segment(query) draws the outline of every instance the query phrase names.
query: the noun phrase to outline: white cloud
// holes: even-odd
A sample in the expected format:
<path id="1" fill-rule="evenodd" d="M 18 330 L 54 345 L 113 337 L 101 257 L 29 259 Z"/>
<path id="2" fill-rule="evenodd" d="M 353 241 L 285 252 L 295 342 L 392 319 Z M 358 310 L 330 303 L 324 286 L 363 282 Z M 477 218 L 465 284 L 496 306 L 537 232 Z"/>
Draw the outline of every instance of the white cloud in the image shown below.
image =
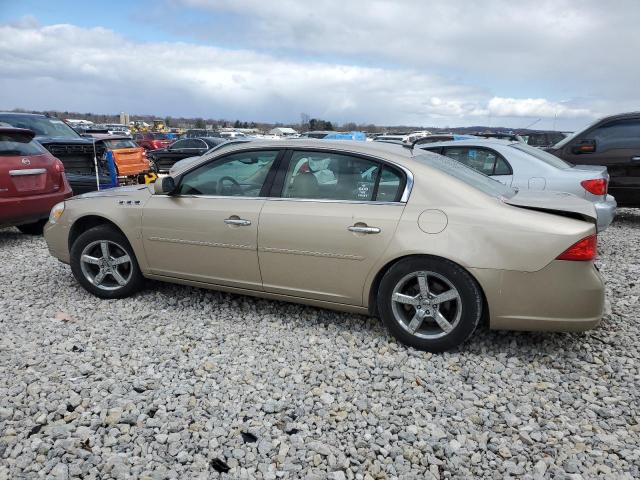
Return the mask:
<path id="1" fill-rule="evenodd" d="M 41 26 L 30 19 L 16 24 L 0 26 L 0 108 L 20 107 L 37 109 L 52 108 L 67 110 L 107 112 L 127 111 L 131 112 L 266 121 L 297 121 L 301 112 L 339 122 L 348 121 L 442 126 L 487 123 L 485 117 L 492 118 L 493 125 L 522 126 L 521 117 L 573 118 L 581 117 L 579 123 L 595 114 L 587 107 L 557 103 L 541 98 L 505 98 L 496 96 L 486 89 L 407 66 L 400 68 L 363 66 L 325 61 L 307 61 L 285 58 L 249 49 L 230 49 L 176 42 L 136 43 L 106 28 L 83 28 L 71 25 Z"/>

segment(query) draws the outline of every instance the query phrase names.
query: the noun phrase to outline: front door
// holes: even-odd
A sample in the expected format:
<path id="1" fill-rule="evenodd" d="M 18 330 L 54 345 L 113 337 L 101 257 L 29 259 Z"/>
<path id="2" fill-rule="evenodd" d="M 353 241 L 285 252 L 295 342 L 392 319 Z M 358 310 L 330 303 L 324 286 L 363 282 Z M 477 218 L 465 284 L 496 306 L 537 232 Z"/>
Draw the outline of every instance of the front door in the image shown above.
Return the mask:
<path id="1" fill-rule="evenodd" d="M 145 253 L 152 272 L 159 275 L 216 284 L 261 290 L 262 286 L 257 253 L 257 231 L 260 212 L 264 203 L 262 192 L 268 172 L 273 166 L 279 152 L 275 150 L 265 151 L 247 151 L 218 158 L 187 173 L 178 182 L 176 192 L 171 195 L 154 195 L 143 208 L 142 231 Z"/>
<path id="2" fill-rule="evenodd" d="M 640 119 L 625 119 L 608 122 L 586 132 L 567 144 L 563 149 L 561 157 L 565 160 L 573 164 L 599 165 L 606 166 L 610 177 L 609 193 L 615 197 L 619 205 L 640 206 Z"/>
<path id="3" fill-rule="evenodd" d="M 405 182 L 404 174 L 397 168 L 383 165 L 374 160 L 322 151 L 294 151 L 284 172 L 281 197 L 268 199 L 261 212 L 258 243 L 260 266 L 265 291 L 350 305 L 363 305 L 364 283 L 373 266 L 383 254 L 393 236 L 404 206 L 400 199 Z"/>

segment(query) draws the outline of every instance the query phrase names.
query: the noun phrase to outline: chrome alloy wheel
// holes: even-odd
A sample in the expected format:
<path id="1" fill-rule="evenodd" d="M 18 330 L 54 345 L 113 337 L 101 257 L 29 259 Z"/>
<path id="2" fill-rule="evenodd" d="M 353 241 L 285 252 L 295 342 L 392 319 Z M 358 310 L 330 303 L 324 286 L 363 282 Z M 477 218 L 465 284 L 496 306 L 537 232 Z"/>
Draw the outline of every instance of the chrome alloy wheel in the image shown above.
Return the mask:
<path id="1" fill-rule="evenodd" d="M 82 272 L 86 279 L 99 289 L 106 290 L 116 290 L 128 284 L 131 278 L 133 271 L 133 267 L 131 259 L 129 255 L 124 248 L 115 242 L 108 240 L 99 240 L 90 243 L 83 249 L 80 260 L 80 264 Z"/>
<path id="2" fill-rule="evenodd" d="M 460 320 L 462 312 L 462 304 L 459 292 L 449 280 L 440 274 L 429 271 L 419 271 L 405 275 L 396 285 L 391 296 L 392 311 L 397 322 L 408 332 L 417 337 L 425 339 L 435 339 L 445 336 L 455 328 Z"/>

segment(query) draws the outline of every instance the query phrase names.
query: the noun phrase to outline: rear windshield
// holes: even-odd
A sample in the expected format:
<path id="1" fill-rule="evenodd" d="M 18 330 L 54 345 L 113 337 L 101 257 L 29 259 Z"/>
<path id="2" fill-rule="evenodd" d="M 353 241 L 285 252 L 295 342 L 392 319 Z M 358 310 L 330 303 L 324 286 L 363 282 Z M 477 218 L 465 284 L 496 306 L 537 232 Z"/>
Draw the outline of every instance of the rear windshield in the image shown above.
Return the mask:
<path id="1" fill-rule="evenodd" d="M 137 148 L 138 146 L 133 140 L 129 139 L 115 139 L 111 140 L 104 140 L 106 147 L 113 150 L 118 149 L 133 148 Z"/>
<path id="2" fill-rule="evenodd" d="M 516 194 L 515 190 L 492 178 L 483 174 L 472 168 L 468 167 L 462 163 L 445 156 L 427 153 L 421 153 L 412 158 L 431 167 L 439 170 L 493 197 L 505 197 L 509 198 Z"/>
<path id="3" fill-rule="evenodd" d="M 35 142 L 31 140 L 30 136 L 22 134 L 18 134 L 0 133 L 0 156 L 24 156 L 39 155 L 44 153 L 43 149 Z"/>
<path id="4" fill-rule="evenodd" d="M 7 123 L 13 127 L 29 129 L 35 132 L 36 136 L 41 136 L 63 138 L 71 138 L 76 139 L 81 136 L 60 119 L 36 116 L 6 115 L 0 115 L 0 121 Z"/>
<path id="5" fill-rule="evenodd" d="M 553 155 L 547 152 L 537 148 L 521 143 L 516 143 L 509 146 L 529 154 L 551 166 L 561 169 L 569 169 L 573 167 L 572 165 Z"/>

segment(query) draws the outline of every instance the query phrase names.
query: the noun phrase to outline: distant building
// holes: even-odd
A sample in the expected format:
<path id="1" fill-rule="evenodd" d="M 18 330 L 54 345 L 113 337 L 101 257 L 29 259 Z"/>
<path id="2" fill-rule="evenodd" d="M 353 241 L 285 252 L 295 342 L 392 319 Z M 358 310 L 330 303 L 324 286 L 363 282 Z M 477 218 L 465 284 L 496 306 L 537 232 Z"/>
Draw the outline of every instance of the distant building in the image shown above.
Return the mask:
<path id="1" fill-rule="evenodd" d="M 120 115 L 120 122 L 118 123 L 125 125 L 129 125 L 130 121 L 130 119 L 129 114 L 125 112 L 121 112 Z"/>
<path id="2" fill-rule="evenodd" d="M 293 136 L 297 136 L 298 132 L 292 128 L 288 127 L 277 127 L 272 129 L 268 132 L 268 133 L 272 135 L 276 135 L 284 137 Z"/>

